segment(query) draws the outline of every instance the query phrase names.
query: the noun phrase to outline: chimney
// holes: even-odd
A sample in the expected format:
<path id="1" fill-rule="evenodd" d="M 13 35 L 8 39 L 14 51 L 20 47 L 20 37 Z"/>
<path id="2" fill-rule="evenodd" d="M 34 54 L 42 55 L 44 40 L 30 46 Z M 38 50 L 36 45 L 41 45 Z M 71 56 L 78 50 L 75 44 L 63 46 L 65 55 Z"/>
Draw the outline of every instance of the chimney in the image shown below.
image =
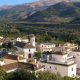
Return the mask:
<path id="1" fill-rule="evenodd" d="M 59 47 L 61 47 L 61 44 L 59 44 Z"/>
<path id="2" fill-rule="evenodd" d="M 17 59 L 19 62 L 19 55 L 17 55 Z"/>
<path id="3" fill-rule="evenodd" d="M 38 60 L 34 59 L 35 64 L 38 62 L 36 61 Z"/>
<path id="4" fill-rule="evenodd" d="M 39 62 L 37 62 L 36 65 L 37 69 L 39 66 Z"/>

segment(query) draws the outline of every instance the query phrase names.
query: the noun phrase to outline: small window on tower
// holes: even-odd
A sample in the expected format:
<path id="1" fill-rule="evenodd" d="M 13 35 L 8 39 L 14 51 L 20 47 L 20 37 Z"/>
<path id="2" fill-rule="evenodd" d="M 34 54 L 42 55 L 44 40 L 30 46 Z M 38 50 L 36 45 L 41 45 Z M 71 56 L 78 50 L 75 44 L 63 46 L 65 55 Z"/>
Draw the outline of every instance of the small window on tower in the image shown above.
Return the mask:
<path id="1" fill-rule="evenodd" d="M 71 70 L 73 71 L 73 67 Z"/>
<path id="2" fill-rule="evenodd" d="M 51 70 L 51 65 L 50 68 Z"/>
<path id="3" fill-rule="evenodd" d="M 57 70 L 57 67 L 55 67 L 55 70 Z"/>
<path id="4" fill-rule="evenodd" d="M 30 53 L 30 48 L 29 51 Z"/>

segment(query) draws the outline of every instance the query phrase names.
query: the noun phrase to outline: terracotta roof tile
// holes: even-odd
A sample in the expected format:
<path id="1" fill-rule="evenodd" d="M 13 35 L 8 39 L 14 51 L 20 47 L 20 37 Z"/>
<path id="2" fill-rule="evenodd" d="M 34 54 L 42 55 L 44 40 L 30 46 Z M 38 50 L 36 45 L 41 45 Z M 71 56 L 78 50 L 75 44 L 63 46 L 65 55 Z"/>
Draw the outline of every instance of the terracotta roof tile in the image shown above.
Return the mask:
<path id="1" fill-rule="evenodd" d="M 35 48 L 35 47 L 31 45 L 27 45 L 27 44 L 23 47 L 26 48 Z"/>
<path id="2" fill-rule="evenodd" d="M 5 71 L 8 71 L 14 69 L 26 69 L 30 70 L 35 71 L 39 69 L 43 68 L 43 66 L 39 65 L 39 67 L 35 67 L 37 66 L 29 63 L 18 62 L 14 62 L 16 63 L 13 63 L 1 66 Z"/>
<path id="3" fill-rule="evenodd" d="M 1 66 L 5 71 L 11 70 L 17 68 L 18 68 L 18 66 L 17 62 L 15 63 L 13 63 Z"/>
<path id="4" fill-rule="evenodd" d="M 4 58 L 8 59 L 17 60 L 17 55 L 6 55 Z"/>

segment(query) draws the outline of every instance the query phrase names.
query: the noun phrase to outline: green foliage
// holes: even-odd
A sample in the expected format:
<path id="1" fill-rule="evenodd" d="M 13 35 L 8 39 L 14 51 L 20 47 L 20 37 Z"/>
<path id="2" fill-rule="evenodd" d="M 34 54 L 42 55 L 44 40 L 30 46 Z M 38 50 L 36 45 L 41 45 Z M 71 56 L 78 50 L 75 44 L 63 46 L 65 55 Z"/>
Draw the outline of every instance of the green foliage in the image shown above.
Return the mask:
<path id="1" fill-rule="evenodd" d="M 40 52 L 35 52 L 35 53 L 34 57 L 38 60 L 40 60 L 41 56 L 42 53 Z"/>
<path id="2" fill-rule="evenodd" d="M 6 73 L 0 66 L 0 80 L 5 80 Z"/>
<path id="3" fill-rule="evenodd" d="M 63 79 L 66 80 L 75 80 L 77 79 L 65 76 Z"/>
<path id="4" fill-rule="evenodd" d="M 30 72 L 26 70 L 18 70 L 18 71 L 7 74 L 6 79 L 7 80 L 36 80 L 36 78 L 35 74 Z"/>
<path id="5" fill-rule="evenodd" d="M 43 35 L 38 35 L 36 36 L 36 40 L 38 43 L 42 43 L 46 41 L 47 42 L 51 42 L 52 38 L 49 34 L 48 36 L 48 33 L 44 33 Z"/>
<path id="6" fill-rule="evenodd" d="M 40 72 L 36 75 L 38 75 L 37 80 L 62 80 L 62 78 L 59 74 L 55 75 L 57 74 L 53 74 L 49 72 Z"/>
<path id="7" fill-rule="evenodd" d="M 46 42 L 47 41 L 52 43 L 56 43 L 57 45 L 61 43 L 62 44 L 65 42 L 69 42 L 76 43 L 80 44 L 80 25 L 78 24 L 57 24 L 43 23 L 35 23 L 37 24 L 33 23 L 35 24 L 31 23 L 0 23 L 0 35 L 5 37 L 9 37 L 14 39 L 18 37 L 22 37 L 28 35 L 28 34 L 32 34 L 32 33 L 36 35 L 36 41 L 39 43 Z M 16 29 L 18 31 L 19 32 L 15 32 L 15 31 Z M 11 28 L 12 29 L 13 31 L 12 33 Z M 13 28 L 14 29 L 15 29 L 14 31 Z"/>
<path id="8" fill-rule="evenodd" d="M 0 80 L 80 80 L 80 78 L 76 78 L 66 77 L 68 76 L 61 77 L 59 73 L 55 74 L 51 73 L 47 71 L 43 72 L 45 71 L 42 72 L 39 72 L 35 74 L 35 73 L 27 71 L 28 70 L 22 69 L 18 69 L 18 70 L 14 72 L 6 73 L 0 66 Z"/>
<path id="9" fill-rule="evenodd" d="M 72 3 L 60 2 L 62 3 L 59 3 L 54 5 L 48 6 L 46 7 L 45 5 L 40 7 L 40 5 L 38 5 L 33 8 L 32 8 L 29 6 L 24 5 L 12 7 L 11 9 L 5 9 L 7 10 L 3 9 L 5 10 L 0 10 L 0 21 L 3 21 L 1 22 L 6 21 L 4 22 L 9 21 L 27 21 L 27 22 L 31 21 L 32 23 L 32 21 L 37 22 L 44 22 L 57 23 L 55 24 L 60 23 L 68 23 L 73 21 L 73 22 L 77 23 L 74 21 L 72 20 L 74 20 L 78 18 L 80 18 L 80 7 L 76 5 L 78 4 L 79 6 L 80 4 L 80 3 L 75 3 L 77 4 Z M 17 31 L 18 33 L 18 31 L 14 29 L 16 33 Z M 79 20 L 78 24 L 80 22 Z M 13 31 L 12 32 L 13 34 Z"/>
<path id="10" fill-rule="evenodd" d="M 79 7 L 73 3 L 70 3 L 62 2 L 51 6 L 45 10 L 39 11 L 28 17 L 28 21 L 39 22 L 44 22 L 57 23 L 55 24 L 59 23 L 57 24 L 62 23 L 63 24 L 64 23 L 68 23 L 74 20 L 75 19 L 79 18 L 80 16 L 79 17 L 80 11 L 80 7 Z M 79 2 L 78 4 L 80 4 Z M 77 4 L 77 3 L 76 2 L 76 4 Z"/>
<path id="11" fill-rule="evenodd" d="M 10 42 L 6 43 L 3 43 L 2 46 L 3 48 L 7 48 L 8 49 L 13 48 L 13 44 Z"/>

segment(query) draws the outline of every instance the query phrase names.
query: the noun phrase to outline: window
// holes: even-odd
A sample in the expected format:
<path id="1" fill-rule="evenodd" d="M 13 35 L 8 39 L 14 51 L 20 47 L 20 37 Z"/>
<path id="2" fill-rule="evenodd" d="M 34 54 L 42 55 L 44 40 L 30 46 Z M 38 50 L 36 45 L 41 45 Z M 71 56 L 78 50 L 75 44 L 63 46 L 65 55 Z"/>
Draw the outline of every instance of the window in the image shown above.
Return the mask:
<path id="1" fill-rule="evenodd" d="M 30 53 L 30 48 L 29 51 Z"/>
<path id="2" fill-rule="evenodd" d="M 73 68 L 70 69 L 73 71 Z"/>
<path id="3" fill-rule="evenodd" d="M 45 70 L 45 65 L 43 65 L 44 67 Z"/>
<path id="4" fill-rule="evenodd" d="M 79 56 L 79 54 L 76 55 Z"/>
<path id="5" fill-rule="evenodd" d="M 49 60 L 52 60 L 52 55 L 50 55 L 49 58 Z"/>
<path id="6" fill-rule="evenodd" d="M 55 67 L 55 70 L 57 70 L 57 67 Z"/>
<path id="7" fill-rule="evenodd" d="M 50 68 L 51 70 L 51 65 Z"/>
<path id="8" fill-rule="evenodd" d="M 31 54 L 28 54 L 28 58 L 31 58 Z"/>

